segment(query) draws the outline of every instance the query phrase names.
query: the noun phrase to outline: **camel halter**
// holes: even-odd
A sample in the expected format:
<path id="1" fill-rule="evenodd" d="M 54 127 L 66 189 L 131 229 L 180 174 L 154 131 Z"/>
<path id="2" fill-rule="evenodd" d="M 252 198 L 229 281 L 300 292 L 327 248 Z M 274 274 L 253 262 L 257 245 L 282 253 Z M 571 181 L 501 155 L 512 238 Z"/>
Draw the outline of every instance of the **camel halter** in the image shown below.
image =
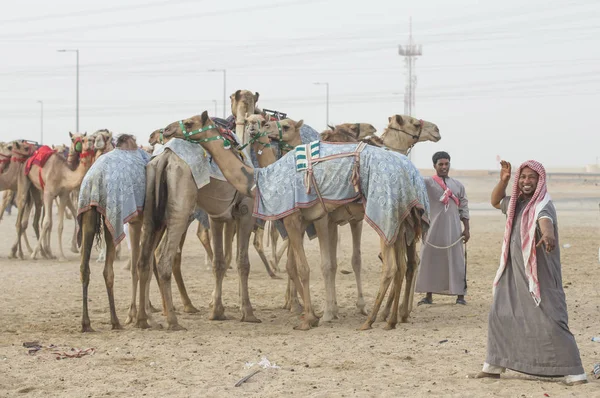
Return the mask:
<path id="1" fill-rule="evenodd" d="M 163 145 L 164 143 L 164 129 L 160 129 L 159 138 L 159 144 Z"/>
<path id="2" fill-rule="evenodd" d="M 179 124 L 185 139 L 187 141 L 199 144 L 212 141 L 222 140 L 223 142 L 224 149 L 231 149 L 231 142 L 227 139 L 220 135 L 205 138 L 201 139 L 192 139 L 191 136 L 195 135 L 202 132 L 210 130 L 217 129 L 217 126 L 213 124 L 199 129 L 188 132 L 186 131 L 184 126 L 183 121 L 179 121 Z"/>
<path id="3" fill-rule="evenodd" d="M 424 123 L 422 119 L 419 119 L 420 124 L 419 129 L 417 135 L 407 132 L 401 129 L 399 129 L 392 127 L 388 127 L 388 129 L 394 130 L 408 135 L 414 139 L 415 140 L 409 147 L 407 151 L 407 156 L 411 151 L 414 146 L 419 140 L 422 133 L 422 131 Z M 384 138 L 388 130 L 385 130 L 381 136 L 381 139 L 385 139 Z M 393 150 L 394 148 L 389 147 Z"/>
<path id="4" fill-rule="evenodd" d="M 281 152 L 285 151 L 289 152 L 295 148 L 284 141 L 283 140 L 283 136 L 282 127 L 279 121 L 275 121 L 276 125 L 278 129 L 278 137 L 279 135 L 278 145 Z"/>
<path id="5" fill-rule="evenodd" d="M 1 157 L 5 159 L 0 159 L 0 164 L 5 164 L 10 162 L 11 155 L 8 155 L 0 154 L 0 158 Z"/>

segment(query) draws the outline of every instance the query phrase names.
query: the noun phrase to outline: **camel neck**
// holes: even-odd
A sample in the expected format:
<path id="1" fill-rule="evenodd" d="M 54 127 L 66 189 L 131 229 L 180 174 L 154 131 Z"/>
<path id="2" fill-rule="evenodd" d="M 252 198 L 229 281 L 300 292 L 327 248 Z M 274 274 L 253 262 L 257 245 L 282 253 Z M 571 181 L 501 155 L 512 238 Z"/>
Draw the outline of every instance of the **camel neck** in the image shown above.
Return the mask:
<path id="1" fill-rule="evenodd" d="M 245 195 L 250 197 L 254 197 L 254 188 L 255 184 L 254 175 L 254 169 L 245 164 L 229 149 L 225 149 L 221 140 L 202 142 L 201 144 L 206 151 L 212 156 L 221 171 L 229 183 L 233 185 L 236 190 Z"/>

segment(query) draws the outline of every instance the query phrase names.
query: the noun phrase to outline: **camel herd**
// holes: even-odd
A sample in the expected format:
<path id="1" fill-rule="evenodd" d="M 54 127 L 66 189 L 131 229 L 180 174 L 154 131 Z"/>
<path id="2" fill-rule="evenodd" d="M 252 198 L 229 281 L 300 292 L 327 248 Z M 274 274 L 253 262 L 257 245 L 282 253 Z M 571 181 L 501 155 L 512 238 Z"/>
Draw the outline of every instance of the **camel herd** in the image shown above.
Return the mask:
<path id="1" fill-rule="evenodd" d="M 361 236 L 364 219 L 381 235 L 382 276 L 376 300 L 361 329 L 369 329 L 376 319 L 390 285 L 392 289 L 379 318 L 387 321 L 386 329 L 393 329 L 399 320 L 406 322 L 410 314 L 419 260 L 416 245 L 428 228 L 428 203 L 422 179 L 405 154 L 419 141 L 440 141 L 439 129 L 435 124 L 407 116 L 393 115 L 381 135 L 375 135 L 376 129 L 368 123 L 348 123 L 326 129 L 312 144 L 302 141 L 303 121 L 273 117 L 256 107 L 259 94 L 239 89 L 231 97 L 231 133 L 226 130 L 205 112 L 170 124 L 151 133 L 147 150 L 151 154 L 155 145 L 165 147 L 145 165 L 145 200 L 142 208 L 128 218 L 132 283 L 131 301 L 126 322 L 146 329 L 155 324 L 151 316 L 153 309 L 148 296 L 151 274 L 155 275 L 162 298 L 162 309 L 170 330 L 181 330 L 173 305 L 171 277 L 175 278 L 185 313 L 198 312 L 188 295 L 181 272 L 182 247 L 193 215 L 202 212 L 211 222 L 199 223 L 197 234 L 205 248 L 215 276 L 209 320 L 225 319 L 222 292 L 223 279 L 233 257 L 233 238 L 237 240 L 235 258 L 239 275 L 241 322 L 261 322 L 254 314 L 248 289 L 250 237 L 254 234 L 253 244 L 271 277 L 277 278 L 278 264 L 283 252 L 287 251 L 286 269 L 288 281 L 284 307 L 301 316 L 296 329 L 307 330 L 320 324 L 310 293 L 310 269 L 304 249 L 304 234 L 313 228 L 319 243 L 326 296 L 322 321 L 338 319 L 335 282 L 337 270 L 338 226 L 350 223 L 353 247 L 351 263 L 356 278 L 358 311 L 366 316 L 361 279 Z M 94 134 L 70 133 L 70 147 L 36 148 L 36 144 L 23 140 L 0 144 L 0 190 L 5 191 L 2 211 L 13 199 L 17 207 L 16 239 L 9 257 L 23 259 L 22 239 L 33 258 L 56 258 L 50 247 L 54 202 L 58 202 L 58 258 L 65 259 L 62 243 L 63 225 L 66 209 L 78 218 L 71 242 L 71 251 L 77 253 L 77 226 L 81 237 L 81 276 L 83 291 L 82 333 L 92 331 L 88 311 L 89 262 L 94 241 L 99 234 L 103 235 L 106 250 L 104 276 L 108 294 L 112 329 L 122 328 L 115 309 L 113 289 L 114 280 L 113 263 L 117 254 L 117 239 L 106 220 L 105 209 L 95 206 L 77 210 L 78 192 L 87 172 L 98 159 L 115 148 L 112 132 L 98 129 Z M 199 189 L 190 166 L 169 146 L 182 140 L 201 150 L 215 162 L 224 179 L 212 178 Z M 276 183 L 279 191 L 290 191 L 295 181 L 313 200 L 294 205 L 291 211 L 267 214 L 269 184 Z M 307 171 L 287 171 L 299 158 L 299 149 L 315 147 L 315 141 L 324 155 L 308 154 Z M 330 189 L 351 192 L 339 200 L 327 197 L 328 184 L 318 180 L 331 175 L 336 182 L 344 175 L 350 176 Z M 25 234 L 32 210 L 34 214 L 32 223 L 38 242 L 32 250 Z M 264 253 L 265 223 L 257 219 L 271 221 L 268 237 L 272 243 L 271 260 Z M 378 206 L 392 209 L 381 222 L 377 207 L 369 204 L 369 197 Z M 283 227 L 287 237 L 278 251 L 276 241 Z M 138 144 L 132 139 L 123 141 L 124 148 L 136 149 Z M 401 287 L 406 279 L 405 289 L 400 305 Z"/>

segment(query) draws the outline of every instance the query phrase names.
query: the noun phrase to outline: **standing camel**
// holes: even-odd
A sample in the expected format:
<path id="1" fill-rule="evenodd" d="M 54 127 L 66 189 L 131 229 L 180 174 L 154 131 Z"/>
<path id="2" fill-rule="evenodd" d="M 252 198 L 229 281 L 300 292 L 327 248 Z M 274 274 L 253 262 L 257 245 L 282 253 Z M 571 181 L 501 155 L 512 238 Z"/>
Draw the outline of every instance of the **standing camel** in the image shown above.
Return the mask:
<path id="1" fill-rule="evenodd" d="M 213 247 L 213 272 L 215 276 L 215 288 L 213 292 L 213 305 L 209 320 L 226 320 L 222 298 L 222 284 L 226 269 L 224 253 L 224 243 L 223 231 L 225 223 L 235 223 L 237 227 L 237 265 L 240 281 L 242 322 L 261 322 L 254 316 L 248 293 L 249 260 L 248 255 L 249 240 L 254 222 L 251 214 L 252 200 L 239 194 L 230 183 L 212 178 L 208 184 L 198 189 L 188 165 L 168 147 L 163 153 L 153 159 L 146 168 L 147 173 L 146 196 L 141 243 L 141 253 L 138 265 L 140 295 L 136 327 L 148 328 L 147 299 L 147 289 L 153 257 L 156 256 L 157 277 L 163 298 L 163 307 L 170 330 L 182 330 L 173 309 L 170 280 L 173 273 L 183 300 L 185 312 L 197 312 L 187 295 L 178 264 L 174 261 L 188 225 L 188 220 L 195 208 L 202 208 L 210 217 L 211 242 Z"/>
<path id="2" fill-rule="evenodd" d="M 44 214 L 40 238 L 31 258 L 36 259 L 39 254 L 44 253 L 50 258 L 54 258 L 51 248 L 52 209 L 53 201 L 56 197 L 60 198 L 58 213 L 59 224 L 58 233 L 59 254 L 61 260 L 66 260 L 63 249 L 62 238 L 65 206 L 68 206 L 73 215 L 76 211 L 70 197 L 71 192 L 79 187 L 94 158 L 93 142 L 83 134 L 72 146 L 72 151 L 80 152 L 79 163 L 75 170 L 71 170 L 65 160 L 61 156 L 51 155 L 42 167 L 35 163 L 31 164 L 30 172 L 20 178 L 18 198 L 25 196 L 31 186 L 42 192 Z M 13 248 L 13 254 L 20 245 L 21 231 L 18 227 L 17 236 L 17 242 Z M 19 214 L 23 204 L 19 203 Z M 70 133 L 71 139 L 75 136 Z"/>
<path id="3" fill-rule="evenodd" d="M 88 288 L 90 280 L 90 259 L 94 238 L 103 233 L 106 246 L 105 268 L 103 273 L 109 301 L 112 329 L 122 329 L 117 316 L 114 301 L 114 278 L 113 263 L 115 259 L 116 247 L 124 237 L 123 224 L 128 223 L 130 228 L 131 246 L 131 260 L 134 265 L 139 257 L 139 243 L 142 221 L 141 214 L 143 207 L 145 191 L 145 168 L 150 156 L 138 148 L 133 136 L 124 134 L 119 137 L 116 149 L 98 159 L 89 170 L 82 182 L 81 186 L 77 221 L 81 232 L 81 275 L 83 294 L 82 332 L 92 332 L 88 311 Z M 135 273 L 134 266 L 131 273 Z M 135 280 L 134 274 L 131 280 Z"/>
<path id="4" fill-rule="evenodd" d="M 406 158 L 389 151 L 363 145 L 347 144 L 355 150 L 342 156 L 342 163 L 335 160 L 320 161 L 314 167 L 317 173 L 333 166 L 352 174 L 353 186 L 343 187 L 349 192 L 351 187 L 358 191 L 355 196 L 345 200 L 329 201 L 317 194 L 318 198 L 282 215 L 290 241 L 287 269 L 303 299 L 304 305 L 304 316 L 296 329 L 307 330 L 318 324 L 319 319 L 315 313 L 310 296 L 309 276 L 310 272 L 304 251 L 302 240 L 307 223 L 314 222 L 322 249 L 321 254 L 323 267 L 329 267 L 332 261 L 330 248 L 335 241 L 324 216 L 329 213 L 339 216 L 349 209 L 343 207 L 363 194 L 367 201 L 364 205 L 368 221 L 377 226 L 371 219 L 380 211 L 382 202 L 390 206 L 392 211 L 385 212 L 389 222 L 384 229 L 379 229 L 384 264 L 381 283 L 375 306 L 363 328 L 371 327 L 390 283 L 394 279 L 394 302 L 393 311 L 388 321 L 388 328 L 394 328 L 397 322 L 400 288 L 406 272 L 406 246 L 415 244 L 427 227 L 428 202 L 422 178 L 416 169 Z M 164 131 L 165 137 L 181 135 L 202 145 L 213 157 L 228 180 L 242 194 L 263 201 L 265 193 L 261 191 L 262 178 L 276 177 L 281 181 L 290 179 L 289 173 L 278 174 L 283 167 L 295 167 L 296 163 L 293 154 L 289 154 L 265 169 L 254 170 L 240 161 L 227 147 L 227 143 L 205 111 L 203 114 L 170 124 Z M 368 196 L 374 195 L 380 185 L 390 196 L 381 198 L 369 206 Z M 272 151 L 260 151 L 259 162 L 273 163 L 274 157 Z M 408 318 L 408 293 L 405 291 L 402 313 Z M 293 187 L 276 184 L 274 189 L 288 194 Z M 276 193 L 273 205 L 278 206 L 282 204 L 281 195 Z M 291 179 L 304 182 L 304 176 L 299 173 Z M 261 209 L 261 202 L 256 202 L 254 213 Z M 361 162 L 361 168 L 354 160 Z M 391 173 L 390 167 L 397 172 Z"/>

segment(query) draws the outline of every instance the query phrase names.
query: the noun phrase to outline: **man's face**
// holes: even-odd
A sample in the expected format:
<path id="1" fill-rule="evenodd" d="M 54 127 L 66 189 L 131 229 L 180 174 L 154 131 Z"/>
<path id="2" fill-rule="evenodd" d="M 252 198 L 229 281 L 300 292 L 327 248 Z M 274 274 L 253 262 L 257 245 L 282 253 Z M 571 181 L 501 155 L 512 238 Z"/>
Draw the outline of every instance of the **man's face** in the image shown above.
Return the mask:
<path id="1" fill-rule="evenodd" d="M 438 159 L 434 167 L 438 176 L 441 177 L 447 177 L 450 169 L 450 161 L 447 159 Z"/>
<path id="2" fill-rule="evenodd" d="M 530 197 L 534 194 L 537 187 L 539 177 L 537 173 L 528 167 L 524 167 L 521 172 L 519 176 L 519 180 L 518 184 L 520 192 L 526 197 Z"/>

